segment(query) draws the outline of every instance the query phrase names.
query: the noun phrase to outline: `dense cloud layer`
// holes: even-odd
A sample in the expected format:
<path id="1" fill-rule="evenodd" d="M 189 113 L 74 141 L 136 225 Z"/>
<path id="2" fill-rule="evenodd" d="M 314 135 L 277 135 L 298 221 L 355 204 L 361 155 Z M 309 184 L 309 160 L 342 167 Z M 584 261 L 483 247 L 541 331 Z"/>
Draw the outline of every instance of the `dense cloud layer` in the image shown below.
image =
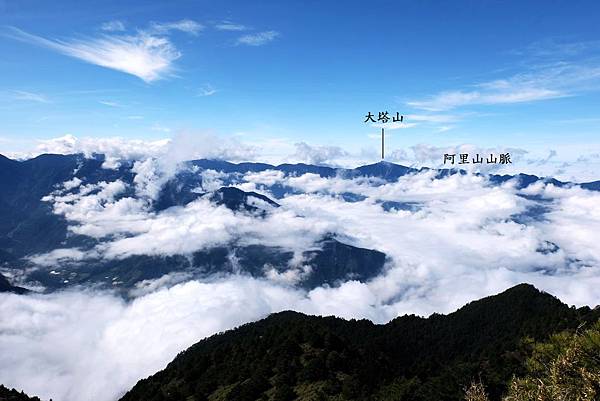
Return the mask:
<path id="1" fill-rule="evenodd" d="M 472 300 L 501 291 L 520 282 L 529 282 L 573 305 L 600 304 L 600 244 L 593 238 L 600 230 L 600 194 L 575 187 L 560 188 L 550 184 L 536 183 L 520 191 L 512 181 L 500 186 L 490 184 L 486 177 L 468 174 L 436 179 L 433 171 L 401 177 L 397 182 L 386 182 L 378 178 L 324 178 L 315 174 L 292 176 L 273 170 L 232 176 L 214 171 L 194 171 L 204 177 L 199 191 L 212 191 L 234 178 L 237 187 L 276 198 L 273 188 L 288 188 L 288 195 L 276 199 L 281 206 L 262 218 L 236 212 L 203 198 L 158 212 L 150 207 L 161 186 L 177 171 L 178 165 L 150 158 L 137 162 L 132 186 L 121 180 L 92 184 L 73 178 L 45 198 L 57 214 L 66 216 L 71 232 L 97 238 L 98 244 L 88 249 L 61 249 L 31 259 L 42 267 L 94 258 L 117 259 L 132 255 L 168 255 L 186 253 L 235 240 L 277 246 L 297 250 L 305 249 L 327 233 L 335 233 L 353 245 L 383 251 L 390 257 L 383 274 L 366 283 L 349 281 L 334 287 L 320 287 L 307 292 L 288 285 L 281 277 L 269 276 L 262 280 L 240 275 L 191 282 L 185 274 L 173 274 L 156 281 L 143 283 L 131 294 L 138 297 L 127 303 L 111 293 L 78 288 L 54 294 L 26 296 L 0 295 L 0 382 L 62 401 L 87 399 L 112 400 L 139 380 L 161 368 L 180 351 L 201 338 L 286 308 L 308 313 L 363 318 L 382 323 L 404 313 L 449 312 Z"/>
<path id="2" fill-rule="evenodd" d="M 460 278 L 460 286 L 450 276 L 439 278 L 437 287 L 426 290 L 412 287 L 415 283 L 403 283 L 397 275 L 368 284 L 350 281 L 337 288 L 321 288 L 305 293 L 265 281 L 236 276 L 221 281 L 205 283 L 191 281 L 155 291 L 126 304 L 121 299 L 110 294 L 72 291 L 43 296 L 0 295 L 0 378 L 5 385 L 21 388 L 44 397 L 67 401 L 93 400 L 104 401 L 114 400 L 139 380 L 163 368 L 177 353 L 204 337 L 265 316 L 272 312 L 291 309 L 307 313 L 371 319 L 377 322 L 384 322 L 399 314 L 408 312 L 447 311 L 476 297 L 498 292 L 515 283 L 526 280 L 561 296 L 582 302 L 597 298 L 595 290 L 600 283 L 597 276 L 582 280 L 567 280 L 538 274 L 524 275 L 504 268 Z"/>
<path id="3" fill-rule="evenodd" d="M 282 206 L 261 219 L 216 205 L 204 197 L 181 207 L 174 207 L 158 213 L 152 210 L 149 201 L 156 197 L 161 186 L 168 178 L 157 164 L 150 159 L 135 165 L 134 188 L 137 196 L 119 197 L 128 187 L 121 181 L 87 184 L 70 181 L 44 199 L 53 205 L 54 212 L 67 217 L 72 232 L 96 238 L 102 242 L 91 251 L 90 257 L 120 258 L 133 255 L 150 254 L 170 255 L 184 253 L 237 241 L 299 249 L 304 249 L 327 233 L 342 235 L 356 246 L 381 250 L 393 258 L 393 267 L 427 266 L 435 270 L 450 264 L 452 269 L 488 269 L 507 268 L 518 271 L 568 271 L 585 266 L 597 267 L 599 258 L 591 233 L 598 228 L 598 193 L 575 187 L 565 188 L 539 183 L 522 190 L 516 189 L 514 180 L 500 186 L 490 184 L 486 177 L 474 175 L 454 175 L 437 180 L 433 171 L 401 177 L 397 182 L 385 182 L 377 178 L 326 178 L 310 173 L 299 176 L 285 176 L 282 172 L 270 170 L 238 177 L 237 186 L 246 191 L 255 191 L 274 198 L 269 189 L 275 185 L 287 187 L 292 193 L 278 200 Z M 204 179 L 199 191 L 214 189 L 223 183 L 224 174 L 208 170 L 201 173 Z M 541 251 L 549 242 L 558 248 L 550 252 Z M 35 257 L 39 263 L 57 253 Z M 361 201 L 346 201 L 348 193 Z M 63 257 L 64 251 L 56 251 Z"/>

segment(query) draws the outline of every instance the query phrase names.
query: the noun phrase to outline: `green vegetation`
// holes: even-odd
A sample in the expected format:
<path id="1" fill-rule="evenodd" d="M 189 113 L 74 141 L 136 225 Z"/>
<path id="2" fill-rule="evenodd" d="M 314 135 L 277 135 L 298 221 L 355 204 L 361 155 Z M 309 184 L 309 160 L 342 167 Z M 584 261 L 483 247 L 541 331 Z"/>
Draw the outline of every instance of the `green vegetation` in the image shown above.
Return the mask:
<path id="1" fill-rule="evenodd" d="M 465 393 L 465 401 L 489 401 L 489 399 L 483 383 L 479 382 L 472 382 L 468 388 Z"/>
<path id="2" fill-rule="evenodd" d="M 600 321 L 588 329 L 574 333 L 564 332 L 553 336 L 548 342 L 535 345 L 532 355 L 527 362 L 528 372 L 526 376 L 512 381 L 506 401 L 594 401 L 600 399 Z"/>
<path id="3" fill-rule="evenodd" d="M 528 285 L 520 285 L 501 294 L 474 302 L 449 315 L 433 315 L 427 319 L 414 316 L 402 316 L 385 325 L 377 325 L 365 320 L 346 320 L 330 317 L 312 317 L 293 312 L 277 313 L 263 320 L 203 340 L 182 353 L 162 371 L 140 382 L 123 397 L 123 401 L 143 400 L 148 401 L 184 400 L 189 401 L 234 401 L 351 400 L 456 401 L 465 399 L 465 387 L 468 401 L 500 400 L 510 391 L 511 396 L 534 387 L 554 353 L 541 353 L 545 346 L 558 353 L 559 348 L 535 344 L 540 341 L 556 341 L 556 336 L 550 339 L 551 333 L 573 333 L 581 324 L 598 321 L 600 310 L 570 308 L 555 298 Z M 579 372 L 592 385 L 598 371 L 591 358 L 588 371 L 579 371 L 579 365 L 572 365 L 572 374 Z M 587 343 L 579 345 L 579 353 L 593 348 Z M 580 354 L 575 354 L 564 360 L 580 361 Z M 509 401 L 533 400 L 538 398 L 513 398 Z M 564 398 L 585 401 L 598 398 Z M 555 377 L 562 377 L 564 371 L 556 370 Z M 566 369 L 561 361 L 554 369 Z M 514 377 L 524 377 L 515 381 L 509 386 Z M 552 379 L 548 378 L 548 386 L 552 386 Z M 557 400 L 551 397 L 538 400 Z M 475 380 L 479 384 L 468 386 Z"/>
<path id="4" fill-rule="evenodd" d="M 586 330 L 571 332 L 566 331 L 552 336 L 549 341 L 533 345 L 531 355 L 526 362 L 527 374 L 520 378 L 515 378 L 511 381 L 507 396 L 503 397 L 503 401 L 596 401 L 600 399 L 600 320 Z M 481 382 L 473 382 L 465 392 L 465 401 L 490 401 L 484 386 Z"/>

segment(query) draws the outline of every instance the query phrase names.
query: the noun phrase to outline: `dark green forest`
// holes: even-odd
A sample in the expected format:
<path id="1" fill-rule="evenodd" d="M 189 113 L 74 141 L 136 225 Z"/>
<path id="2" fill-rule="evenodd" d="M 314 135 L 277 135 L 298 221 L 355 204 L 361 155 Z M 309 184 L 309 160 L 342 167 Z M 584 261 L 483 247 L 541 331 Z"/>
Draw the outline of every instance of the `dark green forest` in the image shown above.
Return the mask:
<path id="1" fill-rule="evenodd" d="M 499 401 L 521 382 L 514 380 L 532 374 L 531 361 L 542 346 L 539 342 L 550 341 L 556 335 L 568 335 L 594 324 L 600 317 L 600 309 L 569 307 L 551 295 L 539 291 L 530 285 L 522 284 L 497 295 L 473 302 L 448 315 L 435 314 L 426 319 L 412 315 L 399 317 L 384 325 L 378 325 L 366 320 L 345 320 L 333 317 L 315 317 L 293 312 L 285 312 L 274 314 L 265 319 L 203 340 L 181 353 L 163 370 L 140 382 L 123 397 L 122 401 L 161 401 L 165 400 L 220 401 L 362 400 L 449 401 L 465 400 L 471 383 L 479 383 L 485 394 L 485 399 Z"/>

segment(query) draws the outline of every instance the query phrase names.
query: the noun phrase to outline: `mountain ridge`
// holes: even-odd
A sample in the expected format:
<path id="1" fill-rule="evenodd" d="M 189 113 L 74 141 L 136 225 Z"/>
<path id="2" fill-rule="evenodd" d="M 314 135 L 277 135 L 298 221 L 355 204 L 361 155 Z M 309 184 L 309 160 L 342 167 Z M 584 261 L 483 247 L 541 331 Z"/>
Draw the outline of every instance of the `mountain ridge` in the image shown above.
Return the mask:
<path id="1" fill-rule="evenodd" d="M 0 158 L 0 266 L 19 270 L 15 276 L 39 283 L 51 290 L 64 287 L 93 277 L 110 286 L 123 282 L 133 286 L 132 280 L 154 279 L 173 271 L 186 271 L 192 267 L 186 255 L 167 255 L 159 257 L 134 256 L 108 264 L 94 265 L 97 269 L 78 269 L 74 279 L 68 271 L 68 263 L 44 268 L 33 265 L 28 256 L 43 254 L 59 248 L 90 250 L 98 243 L 97 239 L 69 231 L 70 223 L 65 216 L 54 212 L 52 203 L 41 200 L 47 195 L 61 189 L 64 182 L 74 181 L 80 185 L 97 186 L 102 183 L 120 180 L 125 188 L 117 197 L 137 197 L 134 181 L 135 173 L 131 162 L 123 162 L 115 168 L 103 168 L 106 156 L 98 154 L 87 157 L 82 154 L 66 155 L 44 154 L 32 159 L 17 161 L 4 157 Z M 202 196 L 216 205 L 223 205 L 236 213 L 247 212 L 255 218 L 264 217 L 280 205 L 277 200 L 296 190 L 277 183 L 269 187 L 274 199 L 252 191 L 243 191 L 235 186 L 240 175 L 246 172 L 258 172 L 274 169 L 287 175 L 316 174 L 323 177 L 339 177 L 347 179 L 357 177 L 378 177 L 384 182 L 390 182 L 405 175 L 431 170 L 427 168 L 417 169 L 383 161 L 349 169 L 310 165 L 305 163 L 272 165 L 264 163 L 232 163 L 220 160 L 197 159 L 183 163 L 189 168 L 181 170 L 160 186 L 158 196 L 149 203 L 150 211 L 157 213 L 174 206 L 184 206 Z M 347 244 L 334 245 L 330 242 L 321 242 L 329 246 L 324 253 L 316 254 L 317 270 L 329 270 L 339 272 L 340 277 L 316 274 L 324 281 L 306 280 L 304 285 L 332 284 L 352 273 L 363 279 L 372 278 L 372 273 L 381 270 L 386 256 L 376 250 L 353 247 Z M 252 254 L 255 261 L 262 260 L 279 267 L 276 276 L 284 267 L 272 262 L 275 254 L 288 261 L 289 250 L 247 248 L 243 249 L 234 247 L 231 251 L 240 252 L 245 258 Z M 542 179 L 560 185 L 572 185 L 552 179 L 544 179 L 536 176 L 522 174 L 513 176 L 489 175 L 491 185 L 498 185 L 517 177 L 520 188 Z M 219 184 L 220 189 L 207 191 L 203 186 L 203 176 L 198 170 L 215 169 L 231 174 Z M 229 271 L 225 250 L 217 248 L 210 254 L 201 250 L 198 254 L 206 257 L 209 271 L 219 273 L 219 268 L 209 264 L 221 260 L 221 271 Z M 401 209 L 414 210 L 418 205 L 384 200 L 381 204 L 384 210 Z M 514 217 L 516 221 L 537 218 L 547 210 L 541 206 Z M 456 169 L 437 169 L 436 177 L 466 173 Z M 352 193 L 339 193 L 346 202 L 356 202 L 365 198 Z M 359 260 L 374 262 L 371 272 L 355 267 Z M 261 276 L 265 273 L 249 259 L 243 259 L 249 262 L 248 269 Z M 581 185 L 594 189 L 597 185 L 593 182 Z M 346 270 L 341 269 L 340 261 L 344 261 Z M 59 270 L 65 270 L 66 275 L 56 274 Z M 33 271 L 23 277 L 21 271 Z M 67 187 L 63 193 L 71 193 Z"/>
<path id="2" fill-rule="evenodd" d="M 410 315 L 398 317 L 381 326 L 366 320 L 346 320 L 335 317 L 318 317 L 290 311 L 278 312 L 263 319 L 204 339 L 182 352 L 163 370 L 138 382 L 120 401 L 148 400 L 153 401 L 184 399 L 197 401 L 208 400 L 422 400 L 459 401 L 463 398 L 462 388 L 478 377 L 486 383 L 492 400 L 499 400 L 512 376 L 523 371 L 522 362 L 527 355 L 527 343 L 523 339 L 543 340 L 553 333 L 565 330 L 573 330 L 583 323 L 596 321 L 600 316 L 600 311 L 585 307 L 577 309 L 569 307 L 553 296 L 540 291 L 528 284 L 521 284 L 495 295 L 471 302 L 447 315 L 434 314 L 427 318 Z"/>
<path id="3" fill-rule="evenodd" d="M 0 384 L 0 401 L 41 401 L 40 398 L 34 396 L 32 397 L 29 396 L 22 391 L 19 391 L 15 389 L 10 389 Z"/>
<path id="4" fill-rule="evenodd" d="M 182 162 L 208 169 L 219 170 L 225 172 L 257 172 L 271 169 L 286 172 L 310 172 L 325 176 L 335 176 L 337 172 L 345 172 L 350 174 L 358 172 L 369 174 L 379 172 L 378 176 L 384 175 L 390 171 L 397 171 L 390 176 L 399 176 L 407 174 L 433 170 L 445 175 L 459 173 L 466 173 L 466 171 L 456 168 L 447 168 L 439 169 L 427 167 L 416 168 L 390 162 L 385 160 L 352 168 L 335 167 L 326 165 L 316 165 L 304 163 L 284 163 L 276 165 L 259 162 L 243 162 L 235 163 L 220 159 L 193 159 Z M 91 157 L 86 157 L 83 153 L 65 154 L 58 154 L 44 153 L 32 158 L 22 160 L 12 159 L 0 154 L 0 163 L 8 161 L 14 163 L 36 164 L 42 160 L 52 159 L 57 161 L 61 158 L 81 160 L 83 158 L 104 162 L 106 156 L 98 152 Z M 574 182 L 557 180 L 551 177 L 547 177 L 530 174 L 519 173 L 514 175 L 506 174 L 502 175 L 494 174 L 479 174 L 492 177 L 500 183 L 516 177 L 525 178 L 525 182 L 544 180 L 561 185 L 582 185 L 596 189 L 600 184 L 600 179 L 586 182 Z"/>

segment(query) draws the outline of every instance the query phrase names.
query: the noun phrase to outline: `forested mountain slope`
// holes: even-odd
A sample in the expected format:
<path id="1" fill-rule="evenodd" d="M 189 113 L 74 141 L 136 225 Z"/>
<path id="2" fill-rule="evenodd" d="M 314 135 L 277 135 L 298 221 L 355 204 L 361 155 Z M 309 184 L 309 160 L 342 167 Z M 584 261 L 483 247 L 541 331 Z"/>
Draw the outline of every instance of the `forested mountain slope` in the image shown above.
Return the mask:
<path id="1" fill-rule="evenodd" d="M 426 319 L 412 315 L 400 317 L 384 325 L 376 325 L 368 321 L 345 320 L 332 317 L 313 317 L 290 311 L 274 314 L 263 320 L 202 340 L 181 354 L 161 372 L 141 381 L 123 397 L 121 401 L 146 400 L 426 400 L 462 400 L 466 386 L 475 379 L 484 382 L 492 400 L 499 400 L 506 391 L 511 377 L 525 373 L 524 362 L 531 352 L 530 340 L 546 340 L 552 333 L 575 329 L 583 323 L 597 321 L 600 311 L 587 308 L 573 309 L 550 295 L 539 291 L 530 285 L 522 284 L 497 295 L 473 302 L 448 315 L 435 314 Z"/>

